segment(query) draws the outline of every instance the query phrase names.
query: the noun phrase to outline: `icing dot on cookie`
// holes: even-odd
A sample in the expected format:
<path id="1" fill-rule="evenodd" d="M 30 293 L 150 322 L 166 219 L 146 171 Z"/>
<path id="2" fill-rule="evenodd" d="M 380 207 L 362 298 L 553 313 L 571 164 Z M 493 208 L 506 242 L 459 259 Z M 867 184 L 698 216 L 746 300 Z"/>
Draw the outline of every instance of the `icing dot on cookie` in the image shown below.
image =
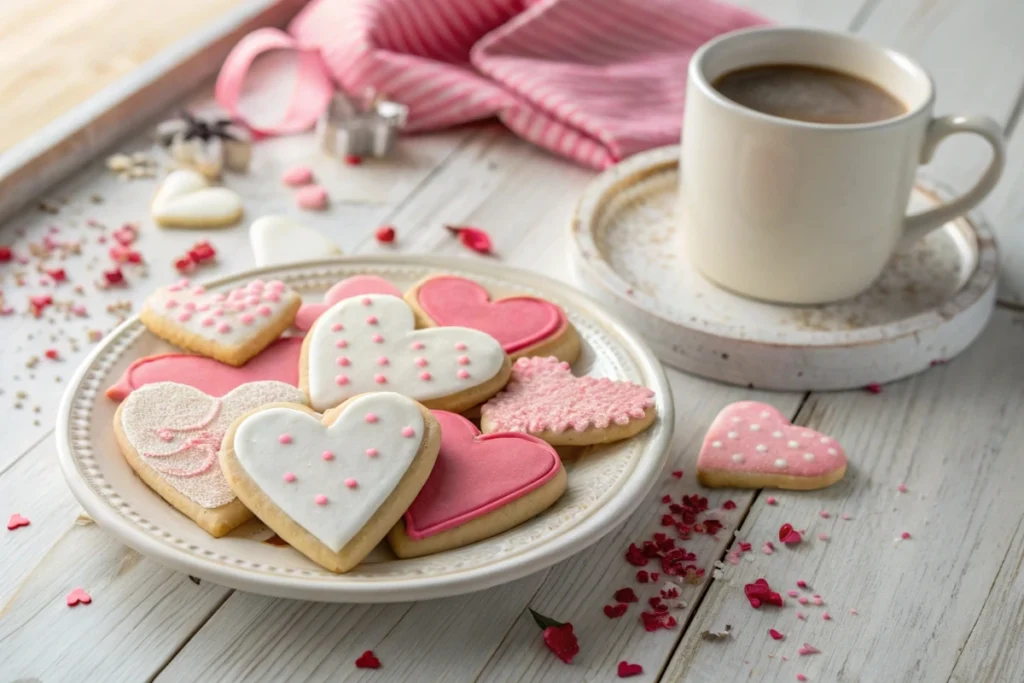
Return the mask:
<path id="1" fill-rule="evenodd" d="M 260 297 L 258 296 L 251 296 L 246 300 L 247 304 L 252 305 L 258 305 L 260 302 Z"/>
<path id="2" fill-rule="evenodd" d="M 210 304 L 205 302 L 198 305 L 195 310 L 200 312 L 204 312 L 209 310 L 211 306 L 210 305 Z"/>
<path id="3" fill-rule="evenodd" d="M 248 325 L 252 324 L 254 320 L 254 316 L 252 314 L 246 313 L 241 315 L 239 319 L 243 324 Z"/>
<path id="4" fill-rule="evenodd" d="M 272 313 L 272 309 L 267 305 L 263 305 L 257 309 L 257 313 L 265 317 L 269 317 Z"/>
<path id="5" fill-rule="evenodd" d="M 758 452 L 762 453 L 767 452 L 768 448 L 766 445 L 762 444 L 757 444 L 755 448 Z"/>
<path id="6" fill-rule="evenodd" d="M 218 307 L 214 309 L 213 308 L 212 313 L 213 315 L 218 317 L 222 317 L 223 316 L 225 312 L 223 308 L 222 307 Z"/>
<path id="7" fill-rule="evenodd" d="M 781 431 L 775 431 L 773 432 L 772 433 L 772 437 L 777 438 L 781 438 L 783 435 Z"/>
<path id="8" fill-rule="evenodd" d="M 262 297 L 266 300 L 276 303 L 280 301 L 280 296 L 278 292 L 270 292 L 266 294 Z"/>
<path id="9" fill-rule="evenodd" d="M 730 439 L 737 439 L 738 437 L 738 433 L 734 431 L 731 431 L 727 433 L 727 437 Z"/>
<path id="10" fill-rule="evenodd" d="M 760 416 L 762 419 L 770 417 L 771 413 L 770 412 L 766 410 L 767 411 L 761 411 Z"/>
<path id="11" fill-rule="evenodd" d="M 377 364 L 381 366 L 385 366 L 389 364 L 389 359 L 385 356 L 380 356 L 377 360 Z"/>
<path id="12" fill-rule="evenodd" d="M 294 473 L 290 472 L 286 472 L 283 476 L 284 481 L 290 483 L 296 481 L 296 477 Z"/>
<path id="13" fill-rule="evenodd" d="M 369 315 L 366 319 L 367 324 L 372 325 L 377 325 L 379 321 L 377 317 L 373 315 Z"/>
<path id="14" fill-rule="evenodd" d="M 414 359 L 414 363 L 419 367 L 424 367 L 428 365 L 427 359 L 423 357 L 418 357 Z"/>
<path id="15" fill-rule="evenodd" d="M 415 430 L 410 426 L 408 426 L 402 429 L 402 436 L 406 438 L 410 438 L 415 436 Z"/>
<path id="16" fill-rule="evenodd" d="M 167 442 L 174 440 L 174 433 L 169 429 L 164 428 L 157 430 L 157 434 L 160 439 Z"/>
<path id="17" fill-rule="evenodd" d="M 344 386 L 348 384 L 350 380 L 348 376 L 344 374 L 338 374 L 335 379 L 336 384 L 340 386 Z"/>
<path id="18" fill-rule="evenodd" d="M 462 342 L 457 342 L 455 345 L 455 349 L 460 351 L 464 351 L 468 348 L 466 344 Z"/>
<path id="19" fill-rule="evenodd" d="M 783 469 L 789 465 L 785 459 L 780 458 L 775 460 L 773 464 L 776 468 Z"/>
<path id="20" fill-rule="evenodd" d="M 218 325 L 217 330 L 219 333 L 226 334 L 232 330 L 231 326 L 227 322 L 222 322 Z"/>
<path id="21" fill-rule="evenodd" d="M 349 358 L 345 356 L 340 356 L 336 358 L 336 364 L 340 366 L 345 367 L 350 366 L 351 362 Z"/>
<path id="22" fill-rule="evenodd" d="M 194 287 L 192 291 L 194 295 L 199 295 L 204 294 L 206 290 L 203 286 L 199 285 L 199 286 Z"/>
<path id="23" fill-rule="evenodd" d="M 375 343 L 383 343 L 384 339 L 382 335 L 378 334 L 374 334 L 371 338 L 371 340 Z"/>
<path id="24" fill-rule="evenodd" d="M 460 369 L 457 373 L 457 377 L 461 379 L 468 379 L 470 376 L 469 372 L 463 369 Z"/>
<path id="25" fill-rule="evenodd" d="M 790 440 L 787 445 L 791 448 L 799 448 L 800 444 L 796 441 L 794 440 Z"/>
<path id="26" fill-rule="evenodd" d="M 376 414 L 371 412 L 366 414 L 365 418 L 365 422 L 370 424 L 375 423 L 379 420 Z"/>
<path id="27" fill-rule="evenodd" d="M 209 327 L 214 325 L 215 321 L 212 317 L 208 317 L 208 318 L 203 319 L 201 324 L 205 327 Z"/>
<path id="28" fill-rule="evenodd" d="M 416 341 L 409 346 L 413 350 L 422 350 L 426 346 L 422 343 L 424 342 Z"/>
<path id="29" fill-rule="evenodd" d="M 357 481 L 353 478 L 347 478 L 344 482 L 347 488 L 355 488 L 357 485 Z"/>
<path id="30" fill-rule="evenodd" d="M 711 445 L 715 448 L 721 448 L 722 446 L 722 442 L 720 441 L 713 441 Z"/>
<path id="31" fill-rule="evenodd" d="M 323 506 L 327 505 L 328 501 L 327 496 L 323 494 L 318 494 L 314 497 L 314 501 L 318 506 Z"/>
<path id="32" fill-rule="evenodd" d="M 188 301 L 183 304 L 183 309 L 186 311 L 195 311 L 196 309 L 196 305 L 194 302 Z"/>
<path id="33" fill-rule="evenodd" d="M 372 304 L 372 300 L 368 297 L 364 297 L 361 301 L 362 305 L 367 306 L 373 305 Z"/>
<path id="34" fill-rule="evenodd" d="M 376 448 L 368 448 L 365 452 L 367 456 L 373 458 L 378 456 L 379 452 Z"/>
<path id="35" fill-rule="evenodd" d="M 347 340 L 343 339 L 338 339 L 335 344 L 336 348 L 342 349 L 348 347 L 348 343 Z"/>
<path id="36" fill-rule="evenodd" d="M 837 453 L 836 449 L 833 448 L 829 448 L 826 452 L 830 455 L 837 455 Z"/>
<path id="37" fill-rule="evenodd" d="M 467 365 L 471 362 L 468 356 L 462 355 L 457 358 L 457 360 L 458 364 L 463 365 Z"/>
<path id="38" fill-rule="evenodd" d="M 748 426 L 751 431 L 759 431 L 760 429 L 760 425 L 758 424 L 752 424 Z"/>
<path id="39" fill-rule="evenodd" d="M 730 420 L 734 423 L 736 423 L 740 422 L 742 418 L 738 416 L 733 416 Z"/>
<path id="40" fill-rule="evenodd" d="M 270 290 L 279 292 L 284 291 L 285 285 L 282 281 L 278 280 L 274 280 L 266 283 L 266 288 L 270 289 Z"/>
<path id="41" fill-rule="evenodd" d="M 342 324 L 337 322 L 332 324 L 330 329 L 335 332 L 342 331 L 344 328 Z"/>
<path id="42" fill-rule="evenodd" d="M 825 444 L 829 443 L 830 440 L 829 437 L 822 436 L 819 440 L 820 443 Z"/>
<path id="43" fill-rule="evenodd" d="M 184 311 L 177 316 L 178 321 L 183 322 L 188 322 L 191 318 L 191 313 L 187 312 L 188 311 Z"/>
<path id="44" fill-rule="evenodd" d="M 335 457 L 332 451 L 326 450 L 322 452 L 321 456 L 324 461 L 332 461 Z"/>
<path id="45" fill-rule="evenodd" d="M 432 377 L 431 373 L 425 371 L 420 374 L 420 379 L 425 381 L 429 381 Z"/>
<path id="46" fill-rule="evenodd" d="M 279 436 L 278 439 L 279 443 L 285 445 L 292 443 L 292 438 L 290 434 L 284 433 Z"/>
<path id="47" fill-rule="evenodd" d="M 733 462 L 738 464 L 742 464 L 745 459 L 742 453 L 736 453 L 731 456 Z"/>
<path id="48" fill-rule="evenodd" d="M 379 384 L 383 384 L 387 382 L 387 381 L 386 377 L 382 374 L 376 374 L 374 377 L 374 381 Z"/>
<path id="49" fill-rule="evenodd" d="M 166 309 L 173 309 L 177 307 L 178 303 L 176 299 L 171 298 L 166 301 L 165 306 Z"/>
<path id="50" fill-rule="evenodd" d="M 808 461 L 812 461 L 816 458 L 814 454 L 810 452 L 807 452 L 803 454 L 803 456 L 804 460 Z"/>

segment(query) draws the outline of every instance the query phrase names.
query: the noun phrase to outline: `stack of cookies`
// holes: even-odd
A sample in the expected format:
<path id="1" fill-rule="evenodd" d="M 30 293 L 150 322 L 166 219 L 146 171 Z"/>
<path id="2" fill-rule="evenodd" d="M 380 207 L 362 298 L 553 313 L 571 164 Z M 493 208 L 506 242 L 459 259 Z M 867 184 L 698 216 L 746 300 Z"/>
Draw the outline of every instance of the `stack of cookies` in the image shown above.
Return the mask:
<path id="1" fill-rule="evenodd" d="M 226 292 L 210 292 L 185 280 L 156 291 L 147 301 L 140 318 L 151 332 L 188 352 L 146 357 L 136 361 L 107 393 L 121 402 L 114 419 L 115 433 L 125 458 L 147 485 L 211 535 L 222 536 L 255 515 L 293 547 L 330 571 L 345 572 L 356 566 L 384 538 L 398 557 L 414 557 L 456 548 L 499 534 L 545 511 L 565 492 L 568 477 L 556 447 L 596 444 L 628 438 L 648 427 L 655 418 L 653 391 L 631 383 L 573 375 L 569 366 L 580 354 L 580 338 L 560 306 L 530 295 L 496 299 L 482 285 L 465 278 L 442 274 L 425 279 L 404 293 L 382 278 L 359 275 L 336 284 L 321 303 L 303 304 L 298 294 L 281 282 L 256 280 Z"/>

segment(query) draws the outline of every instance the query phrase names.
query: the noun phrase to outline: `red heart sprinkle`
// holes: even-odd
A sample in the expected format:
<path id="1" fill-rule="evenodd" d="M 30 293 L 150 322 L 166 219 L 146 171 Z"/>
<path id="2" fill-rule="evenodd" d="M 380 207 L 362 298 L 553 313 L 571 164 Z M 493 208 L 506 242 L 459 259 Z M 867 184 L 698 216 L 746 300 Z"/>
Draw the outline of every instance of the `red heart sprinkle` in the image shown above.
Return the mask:
<path id="1" fill-rule="evenodd" d="M 349 154 L 344 157 L 345 163 L 350 166 L 354 166 L 362 164 L 362 157 L 353 154 Z"/>
<path id="2" fill-rule="evenodd" d="M 55 268 L 57 269 L 45 270 L 46 274 L 56 282 L 61 282 L 66 281 L 67 277 L 66 272 L 63 268 Z"/>
<path id="3" fill-rule="evenodd" d="M 186 255 L 177 259 L 173 262 L 174 268 L 180 273 L 186 273 L 195 270 L 196 264 L 187 253 Z"/>
<path id="4" fill-rule="evenodd" d="M 56 360 L 59 358 L 59 354 L 57 350 L 52 348 L 48 349 L 44 352 L 45 357 L 51 360 Z"/>
<path id="5" fill-rule="evenodd" d="M 357 668 L 378 669 L 381 664 L 380 660 L 375 656 L 372 650 L 367 650 L 356 660 L 355 664 Z"/>
<path id="6" fill-rule="evenodd" d="M 202 263 L 216 258 L 216 251 L 208 241 L 204 240 L 193 245 L 192 249 L 188 251 L 188 255 L 195 263 Z"/>
<path id="7" fill-rule="evenodd" d="M 13 252 L 9 246 L 0 246 L 0 263 L 10 262 L 13 258 Z"/>
<path id="8" fill-rule="evenodd" d="M 793 527 L 790 523 L 785 523 L 779 528 L 778 536 L 780 541 L 785 542 L 784 539 L 787 536 L 793 531 Z"/>
<path id="9" fill-rule="evenodd" d="M 631 587 L 627 587 L 617 590 L 614 595 L 614 598 L 617 602 L 626 603 L 638 602 L 639 598 Z"/>
<path id="10" fill-rule="evenodd" d="M 643 672 L 643 668 L 640 664 L 630 663 L 626 661 L 619 661 L 617 670 L 619 678 L 626 678 L 642 674 Z"/>
<path id="11" fill-rule="evenodd" d="M 614 605 L 605 605 L 603 609 L 605 614 L 609 618 L 620 618 L 627 610 L 629 605 L 622 603 Z"/>
<path id="12" fill-rule="evenodd" d="M 30 520 L 17 513 L 13 513 L 10 518 L 7 525 L 7 530 L 14 530 L 18 528 L 30 525 Z"/>
<path id="13" fill-rule="evenodd" d="M 104 278 L 108 284 L 120 284 L 124 282 L 124 276 L 120 268 L 115 267 L 114 269 L 103 272 Z"/>
<path id="14" fill-rule="evenodd" d="M 70 592 L 66 597 L 66 603 L 69 607 L 73 607 L 79 604 L 90 604 L 92 600 L 91 596 L 87 593 L 81 587 L 77 587 Z"/>
<path id="15" fill-rule="evenodd" d="M 375 238 L 378 242 L 387 244 L 395 242 L 396 232 L 393 226 L 386 225 L 378 228 L 375 232 Z"/>
<path id="16" fill-rule="evenodd" d="M 784 637 L 784 635 L 774 628 L 769 628 L 768 632 L 770 636 L 773 640 L 782 640 Z"/>
<path id="17" fill-rule="evenodd" d="M 675 478 L 680 479 L 682 478 L 684 473 L 683 470 L 676 470 L 671 473 L 671 476 Z"/>
<path id="18" fill-rule="evenodd" d="M 461 243 L 468 248 L 482 254 L 491 254 L 493 249 L 492 241 L 487 232 L 475 227 L 467 226 L 457 226 L 447 225 L 446 228 L 451 232 L 458 237 Z"/>

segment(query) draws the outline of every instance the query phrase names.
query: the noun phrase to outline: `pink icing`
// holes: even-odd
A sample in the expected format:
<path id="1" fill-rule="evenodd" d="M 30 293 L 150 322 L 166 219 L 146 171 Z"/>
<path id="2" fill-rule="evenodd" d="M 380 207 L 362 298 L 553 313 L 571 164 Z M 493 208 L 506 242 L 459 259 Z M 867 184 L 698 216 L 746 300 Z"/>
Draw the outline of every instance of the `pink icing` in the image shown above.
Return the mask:
<path id="1" fill-rule="evenodd" d="M 336 376 L 335 381 L 337 385 L 342 386 L 347 385 L 350 381 L 349 377 L 344 374 L 340 374 Z"/>
<path id="2" fill-rule="evenodd" d="M 380 356 L 377 360 L 377 364 L 381 366 L 385 366 L 389 364 L 389 359 L 385 356 Z"/>
<path id="3" fill-rule="evenodd" d="M 335 344 L 336 348 L 347 348 L 348 344 L 347 340 L 343 339 L 339 339 Z"/>
<path id="4" fill-rule="evenodd" d="M 330 329 L 335 332 L 341 331 L 344 329 L 342 324 L 337 322 L 333 323 Z"/>
<path id="5" fill-rule="evenodd" d="M 806 477 L 819 477 L 845 467 L 847 462 L 844 450 L 834 439 L 806 427 L 795 426 L 774 407 L 760 402 L 743 401 L 729 405 L 718 414 L 707 433 L 698 457 L 698 468 L 702 470 L 722 470 L 763 474 L 781 474 Z"/>
<path id="6" fill-rule="evenodd" d="M 317 494 L 314 498 L 315 503 L 320 506 L 324 506 L 328 504 L 328 499 L 326 495 L 322 494 Z"/>
<path id="7" fill-rule="evenodd" d="M 351 362 L 349 358 L 345 356 L 338 356 L 336 360 L 337 365 L 344 367 L 350 366 Z"/>
<path id="8" fill-rule="evenodd" d="M 572 375 L 568 364 L 553 357 L 520 358 L 514 365 L 509 383 L 503 391 L 483 405 L 482 412 L 496 431 L 561 432 L 571 428 L 577 431 L 583 431 L 591 427 L 604 428 L 612 424 L 625 425 L 631 420 L 644 417 L 646 409 L 654 405 L 653 399 L 654 393 L 648 388 L 628 382 L 586 376 L 577 378 Z"/>
<path id="9" fill-rule="evenodd" d="M 328 450 L 324 450 L 321 457 L 325 461 L 332 461 L 335 457 L 332 451 Z"/>
<path id="10" fill-rule="evenodd" d="M 295 194 L 296 202 L 299 207 L 308 210 L 321 210 L 327 207 L 328 199 L 328 195 L 326 189 L 319 185 L 314 184 L 310 184 L 298 189 Z"/>
<path id="11" fill-rule="evenodd" d="M 279 443 L 283 445 L 291 444 L 293 440 L 289 434 L 285 433 L 286 434 L 281 434 L 278 438 Z"/>
<path id="12" fill-rule="evenodd" d="M 369 457 L 376 457 L 379 453 L 378 449 L 374 448 L 368 448 L 366 451 L 366 455 Z"/>
<path id="13" fill-rule="evenodd" d="M 402 291 L 383 278 L 367 275 L 359 275 L 348 278 L 337 283 L 327 292 L 324 298 L 324 303 L 312 304 L 304 304 L 300 309 L 296 317 L 295 326 L 302 330 L 309 330 L 317 318 L 328 308 L 338 302 L 347 298 L 368 294 L 383 294 L 402 297 Z"/>
<path id="14" fill-rule="evenodd" d="M 415 436 L 415 431 L 412 427 L 408 426 L 402 429 L 402 436 L 406 438 L 410 438 Z"/>
<path id="15" fill-rule="evenodd" d="M 272 309 L 266 305 L 258 307 L 257 312 L 258 314 L 263 316 L 268 317 L 272 314 Z"/>
<path id="16" fill-rule="evenodd" d="M 456 527 L 500 508 L 545 484 L 556 475 L 561 467 L 560 459 L 552 447 L 539 439 L 520 433 L 498 433 L 482 435 L 470 421 L 457 414 L 441 411 L 431 411 L 441 426 L 442 440 L 436 463 L 425 484 L 405 514 L 406 532 L 411 538 L 419 540 Z"/>
<path id="17" fill-rule="evenodd" d="M 374 381 L 379 384 L 383 384 L 387 382 L 386 377 L 382 374 L 376 374 L 374 377 Z"/>
<path id="18" fill-rule="evenodd" d="M 371 338 L 371 340 L 375 343 L 383 343 L 384 339 L 382 335 L 378 334 L 374 334 Z"/>
<path id="19" fill-rule="evenodd" d="M 313 171 L 307 166 L 297 166 L 289 169 L 282 175 L 282 182 L 287 185 L 292 187 L 296 187 L 308 184 L 313 181 Z"/>
<path id="20" fill-rule="evenodd" d="M 290 483 L 296 481 L 296 476 L 291 472 L 286 472 L 283 476 L 284 481 Z"/>
<path id="21" fill-rule="evenodd" d="M 357 485 L 357 481 L 353 478 L 346 478 L 344 482 L 345 486 L 349 488 L 355 488 Z"/>
<path id="22" fill-rule="evenodd" d="M 376 414 L 371 412 L 372 413 L 367 413 L 364 419 L 366 423 L 375 423 L 379 420 Z"/>
<path id="23" fill-rule="evenodd" d="M 560 307 L 542 299 L 526 296 L 512 297 L 491 301 L 488 291 L 472 280 L 454 276 L 442 276 L 429 279 L 419 287 L 416 295 L 419 306 L 437 325 L 470 327 L 489 334 L 500 342 L 508 354 L 532 346 L 561 332 L 567 325 L 565 314 Z"/>
<path id="24" fill-rule="evenodd" d="M 217 463 L 220 440 L 219 435 L 214 435 L 204 431 L 194 438 L 186 441 L 174 450 L 162 453 L 146 452 L 141 454 L 148 460 L 152 468 L 164 474 L 186 478 L 196 477 L 206 473 Z M 151 460 L 180 455 L 194 449 L 202 458 L 197 462 L 190 462 L 190 468 L 182 468 L 164 467 Z"/>
<path id="25" fill-rule="evenodd" d="M 462 342 L 457 342 L 454 346 L 455 349 L 461 351 L 467 350 L 467 348 L 468 348 L 466 344 Z"/>
<path id="26" fill-rule="evenodd" d="M 462 365 L 466 365 L 470 363 L 470 360 L 468 356 L 462 355 L 457 358 L 457 360 L 458 364 Z"/>
<path id="27" fill-rule="evenodd" d="M 231 327 L 227 322 L 223 322 L 218 325 L 217 330 L 220 333 L 225 334 L 231 331 Z"/>
<path id="28" fill-rule="evenodd" d="M 470 377 L 470 373 L 463 369 L 461 369 L 456 373 L 458 378 L 463 379 L 467 379 Z"/>
<path id="29" fill-rule="evenodd" d="M 241 367 L 233 367 L 205 357 L 175 353 L 144 357 L 133 362 L 116 383 L 105 392 L 108 398 L 119 401 L 124 399 L 134 390 L 151 383 L 171 381 L 192 386 L 209 395 L 219 397 L 246 383 L 265 380 L 272 380 L 298 386 L 299 373 L 298 369 L 302 338 L 285 338 L 276 341 Z"/>
<path id="30" fill-rule="evenodd" d="M 418 357 L 414 359 L 414 363 L 419 367 L 424 367 L 429 364 L 428 363 L 427 359 L 422 357 Z"/>
<path id="31" fill-rule="evenodd" d="M 240 320 L 243 324 L 248 325 L 252 324 L 255 319 L 253 315 L 248 313 L 245 313 L 240 316 Z"/>
<path id="32" fill-rule="evenodd" d="M 432 377 L 431 373 L 425 371 L 420 374 L 420 379 L 426 381 L 428 381 L 432 379 Z"/>
<path id="33" fill-rule="evenodd" d="M 421 350 L 426 347 L 425 346 L 422 341 L 416 341 L 411 344 L 410 348 L 413 350 Z"/>
<path id="34" fill-rule="evenodd" d="M 379 321 L 377 317 L 373 315 L 369 316 L 368 316 L 366 320 L 367 324 L 372 325 L 376 325 L 380 322 Z"/>

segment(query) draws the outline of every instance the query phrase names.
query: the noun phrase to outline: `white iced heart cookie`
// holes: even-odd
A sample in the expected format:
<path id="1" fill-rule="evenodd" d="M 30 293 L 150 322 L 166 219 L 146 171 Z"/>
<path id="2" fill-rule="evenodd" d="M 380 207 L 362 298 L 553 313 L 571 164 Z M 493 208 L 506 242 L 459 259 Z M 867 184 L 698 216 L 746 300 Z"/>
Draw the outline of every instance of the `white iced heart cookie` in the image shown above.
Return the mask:
<path id="1" fill-rule="evenodd" d="M 250 228 L 250 241 L 255 260 L 257 266 L 263 266 L 321 259 L 342 254 L 342 250 L 333 242 L 314 230 L 283 216 L 265 216 L 254 221 Z"/>
<path id="2" fill-rule="evenodd" d="M 395 393 L 375 393 L 356 397 L 321 416 L 303 407 L 278 404 L 264 407 L 237 420 L 225 438 L 220 457 L 228 482 L 243 503 L 287 542 L 329 570 L 343 572 L 358 564 L 379 542 L 410 505 L 431 471 L 440 445 L 440 430 L 431 413 L 415 402 Z"/>
<path id="3" fill-rule="evenodd" d="M 203 175 L 194 170 L 175 170 L 167 176 L 159 188 L 151 204 L 151 215 L 160 225 L 186 227 L 218 227 L 230 225 L 238 221 L 243 211 L 241 199 L 235 192 L 223 187 L 212 187 Z"/>
<path id="4" fill-rule="evenodd" d="M 148 486 L 213 536 L 221 536 L 251 517 L 251 513 L 237 499 L 224 478 L 217 457 L 224 435 L 237 418 L 259 406 L 282 401 L 304 403 L 304 397 L 298 389 L 281 382 L 261 381 L 242 385 L 218 399 L 190 386 L 169 382 L 151 384 L 134 391 L 119 407 L 114 419 L 115 433 L 121 450 L 128 462 Z"/>
<path id="5" fill-rule="evenodd" d="M 293 322 L 302 301 L 298 294 L 279 281 L 264 282 L 258 279 L 227 292 L 207 292 L 203 286 L 191 284 L 187 279 L 157 290 L 146 300 L 140 319 L 152 333 L 183 348 L 234 366 L 242 365 L 279 337 Z"/>
<path id="6" fill-rule="evenodd" d="M 429 408 L 459 412 L 486 400 L 504 386 L 512 367 L 499 341 L 484 332 L 462 327 L 440 327 L 416 330 L 413 311 L 402 299 L 387 295 L 367 295 L 345 299 L 332 306 L 318 318 L 304 341 L 300 363 L 300 385 L 315 410 L 325 410 L 361 393 L 373 391 L 393 391 L 422 402 Z"/>

